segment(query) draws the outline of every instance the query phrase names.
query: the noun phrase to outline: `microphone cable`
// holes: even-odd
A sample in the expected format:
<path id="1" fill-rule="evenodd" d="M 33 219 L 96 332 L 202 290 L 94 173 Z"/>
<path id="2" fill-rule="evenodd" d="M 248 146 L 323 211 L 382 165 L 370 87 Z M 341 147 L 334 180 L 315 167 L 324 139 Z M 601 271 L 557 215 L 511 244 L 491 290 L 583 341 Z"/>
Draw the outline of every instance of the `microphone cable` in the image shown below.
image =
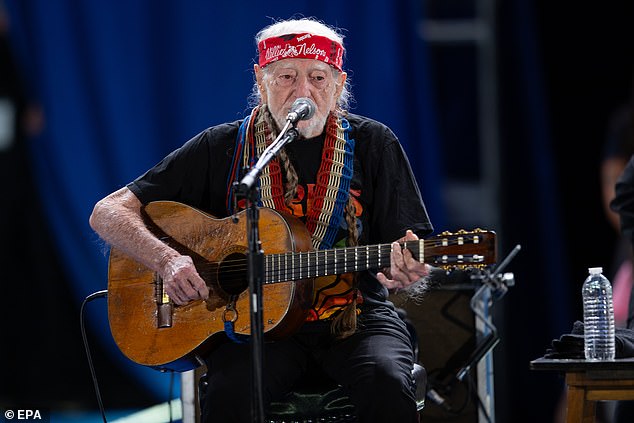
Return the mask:
<path id="1" fill-rule="evenodd" d="M 87 303 L 97 298 L 105 298 L 107 295 L 107 290 L 101 290 L 87 296 L 82 302 L 80 310 L 80 324 L 82 337 L 93 382 L 100 412 L 104 423 L 107 423 L 105 412 L 99 388 L 98 381 L 96 377 L 95 371 L 89 346 L 87 339 L 84 321 L 84 308 Z"/>

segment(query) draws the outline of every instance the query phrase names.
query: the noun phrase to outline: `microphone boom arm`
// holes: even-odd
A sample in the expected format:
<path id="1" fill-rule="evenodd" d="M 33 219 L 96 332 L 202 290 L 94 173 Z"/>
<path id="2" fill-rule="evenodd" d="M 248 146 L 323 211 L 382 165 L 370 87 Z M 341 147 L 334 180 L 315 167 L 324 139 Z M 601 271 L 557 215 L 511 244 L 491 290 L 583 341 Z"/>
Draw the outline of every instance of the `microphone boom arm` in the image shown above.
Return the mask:
<path id="1" fill-rule="evenodd" d="M 245 195 L 253 185 L 263 169 L 277 154 L 281 149 L 283 147 L 297 138 L 299 134 L 297 130 L 292 124 L 291 121 L 287 121 L 284 127 L 277 138 L 265 149 L 256 163 L 243 178 L 238 186 L 238 193 Z"/>

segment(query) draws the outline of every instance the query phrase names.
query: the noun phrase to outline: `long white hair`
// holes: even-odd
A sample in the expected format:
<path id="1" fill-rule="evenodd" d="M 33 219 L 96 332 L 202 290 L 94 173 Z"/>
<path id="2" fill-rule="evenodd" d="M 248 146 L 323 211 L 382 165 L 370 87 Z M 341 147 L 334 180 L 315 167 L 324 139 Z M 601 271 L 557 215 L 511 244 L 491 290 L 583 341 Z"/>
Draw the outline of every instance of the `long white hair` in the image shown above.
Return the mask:
<path id="1" fill-rule="evenodd" d="M 343 42 L 344 36 L 339 30 L 313 18 L 301 18 L 299 19 L 293 19 L 277 21 L 259 31 L 255 37 L 255 42 L 256 46 L 263 40 L 272 37 L 277 37 L 282 35 L 302 33 L 308 33 L 326 37 L 340 44 L 344 49 L 344 58 L 345 56 L 345 47 Z M 342 111 L 348 110 L 351 98 L 349 74 L 337 101 L 337 105 Z M 261 99 L 256 80 L 252 89 L 252 102 L 254 106 L 261 103 Z M 336 80 L 339 75 L 340 71 L 332 67 L 332 68 Z M 264 68 L 264 72 L 267 73 L 267 68 Z"/>

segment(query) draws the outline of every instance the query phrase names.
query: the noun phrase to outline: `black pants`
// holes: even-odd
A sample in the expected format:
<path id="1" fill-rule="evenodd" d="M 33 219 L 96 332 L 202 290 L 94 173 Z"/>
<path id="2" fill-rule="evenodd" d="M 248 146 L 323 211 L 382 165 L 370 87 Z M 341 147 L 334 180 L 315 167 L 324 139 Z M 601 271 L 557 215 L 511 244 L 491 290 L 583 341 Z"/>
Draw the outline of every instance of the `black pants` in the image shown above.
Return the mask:
<path id="1" fill-rule="evenodd" d="M 413 352 L 408 332 L 404 323 L 394 310 L 384 307 L 364 311 L 359 317 L 359 328 L 355 334 L 343 340 L 336 340 L 329 334 L 327 326 L 319 323 L 306 325 L 299 333 L 288 339 L 265 344 L 263 354 L 263 394 L 265 406 L 273 400 L 281 399 L 306 372 L 312 366 L 320 366 L 328 376 L 347 388 L 362 423 L 376 422 L 389 423 L 413 423 L 418 421 L 411 372 L 413 365 Z M 208 387 L 203 403 L 203 423 L 251 422 L 251 368 L 250 345 L 228 342 L 213 351 L 208 360 Z"/>

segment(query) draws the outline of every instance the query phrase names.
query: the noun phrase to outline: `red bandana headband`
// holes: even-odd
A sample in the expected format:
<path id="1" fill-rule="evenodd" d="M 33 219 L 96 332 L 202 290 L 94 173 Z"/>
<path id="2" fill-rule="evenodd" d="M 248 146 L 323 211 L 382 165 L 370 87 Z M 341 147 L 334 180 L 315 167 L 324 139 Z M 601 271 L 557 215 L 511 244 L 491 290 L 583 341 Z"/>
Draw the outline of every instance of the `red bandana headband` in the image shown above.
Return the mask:
<path id="1" fill-rule="evenodd" d="M 263 40 L 258 44 L 259 56 L 259 66 L 263 68 L 269 64 L 278 60 L 292 58 L 303 58 L 319 60 L 335 67 L 342 72 L 343 56 L 343 49 L 342 45 L 335 41 L 323 36 L 315 35 L 308 33 L 302 33 L 300 34 L 290 34 L 277 37 L 271 37 Z"/>

